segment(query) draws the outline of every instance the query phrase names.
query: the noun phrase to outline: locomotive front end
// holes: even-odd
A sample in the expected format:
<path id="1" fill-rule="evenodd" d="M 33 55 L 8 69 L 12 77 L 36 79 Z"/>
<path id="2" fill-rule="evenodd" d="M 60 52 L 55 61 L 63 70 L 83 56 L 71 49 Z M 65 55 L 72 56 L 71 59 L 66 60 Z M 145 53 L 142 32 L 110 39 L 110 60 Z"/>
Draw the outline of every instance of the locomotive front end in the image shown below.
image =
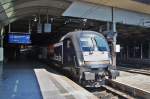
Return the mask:
<path id="1" fill-rule="evenodd" d="M 109 69 L 107 68 L 111 67 L 111 61 L 108 56 L 107 58 L 106 55 L 108 55 L 108 52 L 93 52 L 93 54 L 88 55 L 88 53 L 84 52 L 83 51 L 84 63 L 84 64 L 80 69 L 82 75 L 81 79 L 82 77 L 82 84 L 87 87 L 100 87 L 100 86 L 105 84 L 105 77 L 109 75 Z M 102 57 L 106 59 L 101 59 L 99 58 L 103 58 Z"/>
<path id="2" fill-rule="evenodd" d="M 84 86 L 89 87 L 99 87 L 104 84 L 105 84 L 105 80 L 106 76 L 110 76 L 109 77 L 112 75 L 111 64 L 111 59 L 109 47 L 107 42 L 103 36 L 99 34 L 94 32 L 95 33 L 89 33 L 81 34 L 80 37 L 80 46 L 83 59 L 83 63 L 81 67 L 80 68 L 80 81 Z"/>

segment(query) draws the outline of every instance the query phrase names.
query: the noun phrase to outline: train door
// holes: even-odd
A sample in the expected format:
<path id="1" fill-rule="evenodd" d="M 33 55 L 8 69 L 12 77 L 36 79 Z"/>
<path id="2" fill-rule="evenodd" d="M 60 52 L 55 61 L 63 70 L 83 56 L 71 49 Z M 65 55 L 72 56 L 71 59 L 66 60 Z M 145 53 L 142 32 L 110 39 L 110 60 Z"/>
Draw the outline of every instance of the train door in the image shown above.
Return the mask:
<path id="1" fill-rule="evenodd" d="M 63 47 L 63 61 L 64 65 L 68 66 L 66 67 L 70 67 L 74 66 L 74 58 L 75 52 L 73 44 L 71 39 L 69 38 L 68 38 L 64 40 Z"/>

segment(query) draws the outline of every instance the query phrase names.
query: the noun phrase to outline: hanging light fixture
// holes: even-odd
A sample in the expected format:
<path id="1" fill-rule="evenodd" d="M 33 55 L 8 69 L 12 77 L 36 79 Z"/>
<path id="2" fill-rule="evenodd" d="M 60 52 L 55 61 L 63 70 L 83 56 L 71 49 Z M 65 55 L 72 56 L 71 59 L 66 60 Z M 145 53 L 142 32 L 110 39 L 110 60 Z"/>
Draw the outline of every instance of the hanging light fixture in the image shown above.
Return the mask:
<path id="1" fill-rule="evenodd" d="M 87 22 L 87 19 L 83 19 L 83 22 Z"/>
<path id="2" fill-rule="evenodd" d="M 37 17 L 35 17 L 34 20 L 34 22 L 37 22 Z"/>

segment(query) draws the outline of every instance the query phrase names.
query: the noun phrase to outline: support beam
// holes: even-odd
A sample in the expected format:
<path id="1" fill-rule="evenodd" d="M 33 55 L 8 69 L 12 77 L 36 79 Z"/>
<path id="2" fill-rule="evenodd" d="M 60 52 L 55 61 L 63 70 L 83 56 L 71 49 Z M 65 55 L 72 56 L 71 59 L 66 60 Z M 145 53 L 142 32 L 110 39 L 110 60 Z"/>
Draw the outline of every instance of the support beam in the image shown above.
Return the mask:
<path id="1" fill-rule="evenodd" d="M 117 36 L 116 27 L 116 23 L 114 19 L 114 8 L 112 8 L 112 29 L 114 36 L 113 34 L 113 39 L 112 46 L 113 44 L 112 48 L 113 46 L 112 50 L 113 48 L 112 53 L 112 57 L 113 63 L 112 61 L 113 64 L 112 65 L 115 69 L 116 67 L 116 48 Z"/>
<path id="2" fill-rule="evenodd" d="M 3 45 L 3 34 L 4 28 L 2 27 L 0 27 L 1 32 L 0 30 L 1 34 L 0 32 L 0 80 L 2 80 L 3 76 L 2 77 L 3 73 L 3 64 L 4 58 Z"/>
<path id="3" fill-rule="evenodd" d="M 140 49 L 141 53 L 141 57 L 139 58 L 143 59 L 143 44 L 141 42 Z"/>
<path id="4" fill-rule="evenodd" d="M 11 30 L 11 23 L 9 23 L 9 29 L 8 31 L 10 34 Z"/>
<path id="5" fill-rule="evenodd" d="M 112 53 L 113 61 L 113 65 L 115 69 L 116 67 L 116 45 L 117 39 L 116 41 L 117 35 L 118 34 L 114 32 L 113 41 L 112 43 L 113 47 Z"/>
<path id="6" fill-rule="evenodd" d="M 4 79 L 3 78 L 3 47 L 0 47 L 0 59 L 1 57 L 0 62 L 0 80 Z"/>
<path id="7" fill-rule="evenodd" d="M 31 35 L 31 23 L 29 19 L 29 28 L 28 26 L 29 31 L 28 31 Z"/>

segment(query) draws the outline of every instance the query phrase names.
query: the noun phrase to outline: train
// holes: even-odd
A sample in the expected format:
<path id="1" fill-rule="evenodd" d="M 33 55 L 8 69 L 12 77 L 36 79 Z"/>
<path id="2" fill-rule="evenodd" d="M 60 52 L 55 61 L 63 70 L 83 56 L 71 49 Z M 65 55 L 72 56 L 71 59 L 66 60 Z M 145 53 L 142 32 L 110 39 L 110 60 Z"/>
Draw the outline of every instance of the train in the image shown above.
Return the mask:
<path id="1" fill-rule="evenodd" d="M 54 61 L 58 64 L 59 68 L 69 71 L 74 78 L 76 78 L 79 83 L 86 87 L 98 87 L 104 84 L 105 84 L 105 78 L 114 79 L 118 76 L 118 71 L 112 67 L 112 61 L 110 49 L 107 41 L 104 36 L 100 33 L 93 31 L 73 31 L 75 32 L 70 32 L 68 33 L 60 39 L 60 41 L 49 47 L 47 52 L 49 53 L 48 56 L 50 59 Z"/>

